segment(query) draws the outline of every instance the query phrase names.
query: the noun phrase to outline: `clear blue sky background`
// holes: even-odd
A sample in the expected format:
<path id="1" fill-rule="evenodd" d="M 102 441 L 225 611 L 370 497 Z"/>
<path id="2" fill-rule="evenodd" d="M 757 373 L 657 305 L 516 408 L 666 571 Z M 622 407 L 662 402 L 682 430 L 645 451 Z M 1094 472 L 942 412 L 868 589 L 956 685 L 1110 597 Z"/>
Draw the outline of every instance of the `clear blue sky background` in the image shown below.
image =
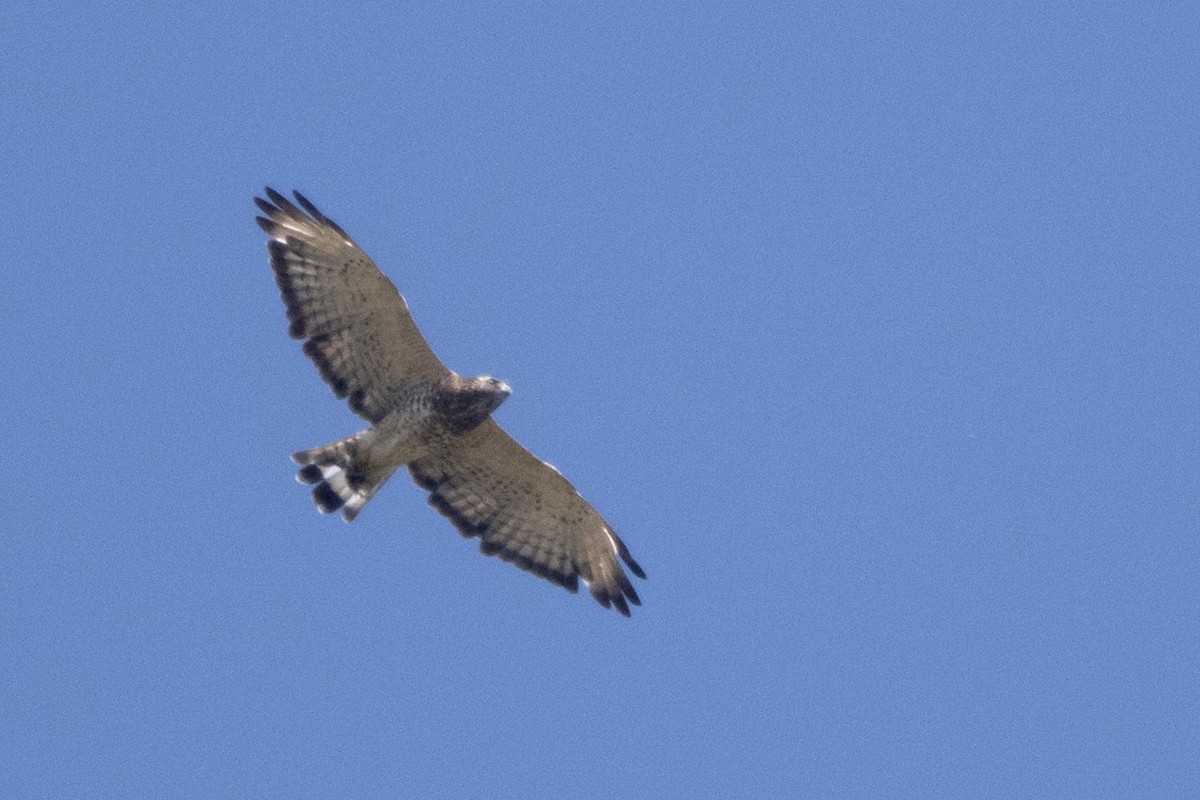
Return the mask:
<path id="1" fill-rule="evenodd" d="M 1200 12 L 1194 4 L 914 4 L 384 3 L 356 6 L 301 1 L 266 9 L 219 2 L 166 12 L 157 4 L 8 4 L 0 24 L 0 369 L 5 426 L 0 561 L 0 797 L 1200 797 L 1200 371 L 1200 115 Z M 360 427 L 290 340 L 250 198 L 266 184 L 302 190 L 357 239 L 402 289 L 427 337 L 452 369 L 503 376 L 516 390 L 497 418 L 535 453 L 557 464 L 621 533 L 650 575 L 631 621 L 480 554 L 398 477 L 351 527 L 317 514 L 286 456 Z"/>

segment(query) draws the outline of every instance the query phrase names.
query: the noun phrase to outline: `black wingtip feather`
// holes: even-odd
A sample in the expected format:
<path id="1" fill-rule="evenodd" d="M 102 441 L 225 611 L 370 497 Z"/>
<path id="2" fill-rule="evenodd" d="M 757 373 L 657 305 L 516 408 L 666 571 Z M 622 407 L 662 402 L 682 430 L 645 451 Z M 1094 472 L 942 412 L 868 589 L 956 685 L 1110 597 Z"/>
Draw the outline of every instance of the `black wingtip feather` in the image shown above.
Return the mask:
<path id="1" fill-rule="evenodd" d="M 270 186 L 265 186 L 264 190 L 268 198 L 274 205 L 280 209 L 285 209 L 293 204 L 287 198 Z"/>
<path id="2" fill-rule="evenodd" d="M 281 193 L 267 185 L 264 190 L 270 202 L 265 201 L 258 197 L 254 198 L 256 205 L 270 217 L 274 218 L 277 213 L 296 218 L 309 218 L 313 221 L 332 229 L 345 238 L 349 239 L 346 233 L 335 223 L 327 217 L 306 197 L 298 191 L 293 189 L 294 203 Z"/>
<path id="3" fill-rule="evenodd" d="M 344 238 L 350 241 L 350 238 L 342 228 L 322 213 L 314 204 L 298 191 L 293 190 L 293 194 L 296 200 L 313 219 L 322 225 L 327 227 L 335 231 Z"/>
<path id="4" fill-rule="evenodd" d="M 298 191 L 293 190 L 293 195 L 302 208 L 316 221 L 322 224 L 337 228 L 314 204 Z"/>
<path id="5" fill-rule="evenodd" d="M 629 600 L 635 605 L 641 605 L 640 599 L 634 587 L 628 578 L 622 572 L 618 571 L 616 576 L 619 588 Z"/>
<path id="6" fill-rule="evenodd" d="M 646 575 L 644 571 L 632 556 L 623 541 L 610 529 L 610 532 L 616 542 L 618 554 L 622 560 L 636 576 L 642 579 L 646 579 Z"/>
<path id="7" fill-rule="evenodd" d="M 322 225 L 332 229 L 345 238 L 349 239 L 348 235 L 335 223 L 323 214 L 308 198 L 298 191 L 293 189 L 294 203 L 281 193 L 267 185 L 264 189 L 268 201 L 255 196 L 254 202 L 269 218 L 274 219 L 278 214 L 298 218 L 308 218 Z M 273 229 L 263 227 L 269 233 L 273 233 Z M 260 218 L 260 225 L 264 224 Z"/>
<path id="8" fill-rule="evenodd" d="M 301 193 L 297 190 L 293 190 L 293 196 L 295 199 L 304 210 L 319 221 L 324 215 L 316 208 L 314 204 L 310 201 Z"/>

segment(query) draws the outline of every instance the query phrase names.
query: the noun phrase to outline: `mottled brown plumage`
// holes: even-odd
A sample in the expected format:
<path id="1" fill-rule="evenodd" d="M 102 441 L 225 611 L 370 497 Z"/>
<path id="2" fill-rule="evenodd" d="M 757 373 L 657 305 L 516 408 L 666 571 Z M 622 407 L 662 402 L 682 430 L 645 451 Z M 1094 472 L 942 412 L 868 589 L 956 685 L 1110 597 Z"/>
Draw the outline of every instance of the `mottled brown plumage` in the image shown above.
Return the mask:
<path id="1" fill-rule="evenodd" d="M 630 603 L 641 603 L 620 562 L 642 579 L 645 575 L 615 532 L 556 469 L 532 455 L 499 427 L 490 415 L 510 394 L 509 386 L 488 376 L 466 378 L 449 371 L 433 353 L 412 320 L 404 298 L 349 236 L 298 192 L 295 204 L 268 186 L 265 199 L 254 198 L 263 215 L 255 219 L 269 236 L 270 261 L 286 308 L 292 337 L 305 340 L 304 350 L 332 389 L 373 426 L 352 436 L 295 454 L 300 482 L 314 485 L 313 498 L 322 513 L 339 512 L 351 522 L 398 467 L 406 464 L 415 483 L 430 492 L 429 503 L 452 522 L 463 536 L 480 538 L 480 549 L 575 592 L 582 578 L 597 601 L 628 616 Z"/>

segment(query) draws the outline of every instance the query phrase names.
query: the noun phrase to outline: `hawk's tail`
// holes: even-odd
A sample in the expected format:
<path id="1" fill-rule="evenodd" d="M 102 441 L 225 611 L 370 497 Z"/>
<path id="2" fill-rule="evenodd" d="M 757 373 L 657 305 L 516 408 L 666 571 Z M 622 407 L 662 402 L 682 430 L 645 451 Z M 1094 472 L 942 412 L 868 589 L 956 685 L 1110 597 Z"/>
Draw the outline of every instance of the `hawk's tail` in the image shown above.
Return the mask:
<path id="1" fill-rule="evenodd" d="M 344 439 L 293 454 L 291 459 L 302 466 L 296 477 L 300 483 L 315 484 L 312 493 L 315 504 L 322 513 L 332 513 L 340 510 L 345 522 L 353 521 L 395 469 L 390 469 L 383 473 L 368 469 L 359 447 L 364 431 Z"/>

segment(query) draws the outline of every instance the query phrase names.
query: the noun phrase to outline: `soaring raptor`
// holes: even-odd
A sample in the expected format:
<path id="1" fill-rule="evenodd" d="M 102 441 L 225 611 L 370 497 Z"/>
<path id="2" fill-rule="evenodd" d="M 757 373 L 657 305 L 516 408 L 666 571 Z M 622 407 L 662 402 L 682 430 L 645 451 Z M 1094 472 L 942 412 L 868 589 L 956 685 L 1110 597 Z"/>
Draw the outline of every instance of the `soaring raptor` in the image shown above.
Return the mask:
<path id="1" fill-rule="evenodd" d="M 490 418 L 493 411 L 512 393 L 508 385 L 487 375 L 467 379 L 447 369 L 432 351 L 411 318 L 405 300 L 364 251 L 346 233 L 297 191 L 294 203 L 268 186 L 265 199 L 254 198 L 263 215 L 255 220 L 269 236 L 269 259 L 287 311 L 292 338 L 306 340 L 303 349 L 339 398 L 348 398 L 350 409 L 371 423 L 370 428 L 343 439 L 294 454 L 300 482 L 314 485 L 313 498 L 322 513 L 340 512 L 347 523 L 353 520 L 398 467 L 406 465 L 414 482 L 430 493 L 429 503 L 456 526 L 462 536 L 480 538 L 480 549 L 576 593 L 581 578 L 601 605 L 629 617 L 629 605 L 641 602 L 621 563 L 641 579 L 646 576 L 615 532 L 554 467 L 532 455 Z"/>

